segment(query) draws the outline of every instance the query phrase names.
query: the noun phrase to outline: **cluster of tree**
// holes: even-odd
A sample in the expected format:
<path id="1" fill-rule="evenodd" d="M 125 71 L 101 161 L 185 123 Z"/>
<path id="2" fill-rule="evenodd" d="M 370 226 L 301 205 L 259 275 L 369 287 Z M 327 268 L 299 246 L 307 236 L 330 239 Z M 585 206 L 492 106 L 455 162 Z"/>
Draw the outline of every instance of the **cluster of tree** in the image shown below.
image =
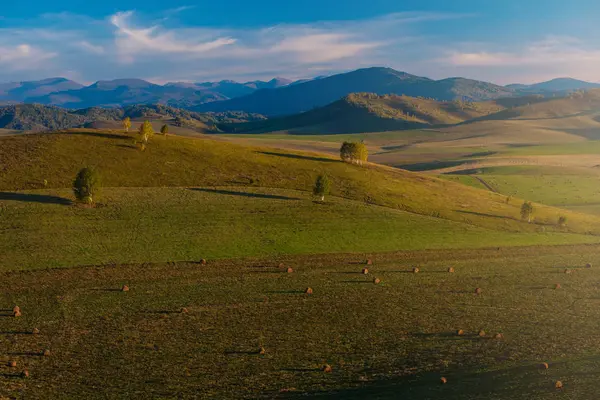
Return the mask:
<path id="1" fill-rule="evenodd" d="M 340 158 L 345 162 L 362 165 L 368 158 L 368 150 L 366 146 L 363 142 L 344 142 L 340 149 Z"/>

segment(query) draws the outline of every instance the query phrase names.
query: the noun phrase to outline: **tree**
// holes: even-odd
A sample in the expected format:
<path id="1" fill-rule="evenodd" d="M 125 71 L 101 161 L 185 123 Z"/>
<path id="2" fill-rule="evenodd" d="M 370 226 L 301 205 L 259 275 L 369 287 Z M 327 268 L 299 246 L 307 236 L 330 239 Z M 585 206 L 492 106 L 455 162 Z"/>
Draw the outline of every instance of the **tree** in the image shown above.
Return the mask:
<path id="1" fill-rule="evenodd" d="M 149 121 L 144 121 L 141 125 L 139 129 L 140 140 L 142 144 L 147 144 L 150 138 L 154 135 L 154 131 L 152 125 Z"/>
<path id="2" fill-rule="evenodd" d="M 558 220 L 558 225 L 561 227 L 565 227 L 567 224 L 567 217 L 565 216 L 560 216 Z"/>
<path id="3" fill-rule="evenodd" d="M 368 150 L 365 144 L 361 141 L 362 142 L 344 142 L 340 149 L 340 157 L 343 161 L 348 162 L 355 164 L 361 164 L 368 160 Z"/>
<path id="4" fill-rule="evenodd" d="M 521 209 L 521 217 L 523 220 L 527 220 L 529 224 L 531 221 L 531 217 L 533 213 L 533 206 L 531 202 L 529 202 L 525 201 L 522 206 Z"/>
<path id="5" fill-rule="evenodd" d="M 324 201 L 325 195 L 329 194 L 331 184 L 330 180 L 326 174 L 322 174 L 317 177 L 313 189 L 313 195 L 320 197 L 320 201 Z"/>
<path id="6" fill-rule="evenodd" d="M 126 117 L 123 121 L 123 126 L 127 133 L 128 132 L 131 127 L 131 121 L 130 117 Z"/>
<path id="7" fill-rule="evenodd" d="M 162 134 L 166 136 L 169 132 L 169 128 L 166 124 L 162 126 L 160 131 L 161 133 Z"/>
<path id="8" fill-rule="evenodd" d="M 98 172 L 92 168 L 83 168 L 78 173 L 73 183 L 73 191 L 77 200 L 87 204 L 93 204 L 94 199 L 100 188 L 100 178 Z"/>

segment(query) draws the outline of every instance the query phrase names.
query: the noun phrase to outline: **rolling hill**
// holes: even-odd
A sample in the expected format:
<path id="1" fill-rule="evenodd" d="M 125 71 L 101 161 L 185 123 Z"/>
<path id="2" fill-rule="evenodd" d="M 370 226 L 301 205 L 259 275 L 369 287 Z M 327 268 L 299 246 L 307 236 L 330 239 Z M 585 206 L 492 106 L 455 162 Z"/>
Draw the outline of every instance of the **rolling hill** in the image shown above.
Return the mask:
<path id="1" fill-rule="evenodd" d="M 600 88 L 600 84 L 588 82 L 571 78 L 557 78 L 552 80 L 529 85 L 517 84 L 507 85 L 508 88 L 519 90 L 525 92 L 537 93 L 552 92 L 566 92 L 589 89 Z"/>
<path id="2" fill-rule="evenodd" d="M 305 111 L 331 103 L 351 93 L 360 92 L 367 92 L 381 95 L 390 94 L 427 97 L 439 100 L 452 100 L 457 99 L 473 101 L 508 97 L 516 95 L 514 90 L 489 83 L 459 78 L 454 78 L 436 81 L 387 68 L 374 67 L 328 77 L 304 83 L 271 90 L 260 90 L 250 95 L 226 101 L 200 105 L 193 108 L 198 111 L 214 111 L 237 110 L 259 113 L 270 116 L 293 114 Z"/>
<path id="3" fill-rule="evenodd" d="M 216 123 L 229 123 L 260 120 L 265 118 L 259 115 L 253 115 L 237 112 L 232 112 L 205 114 L 197 113 L 162 105 L 133 105 L 122 108 L 103 108 L 95 107 L 77 110 L 69 110 L 53 106 L 45 106 L 37 104 L 20 104 L 16 105 L 0 107 L 0 129 L 30 131 L 42 131 L 55 130 L 88 126 L 109 126 L 113 129 L 120 129 L 122 119 L 128 117 L 134 120 L 148 119 L 170 122 L 178 126 L 184 126 L 206 130 L 213 129 Z"/>
<path id="4" fill-rule="evenodd" d="M 20 102 L 25 101 L 30 98 L 45 96 L 51 93 L 65 91 L 82 89 L 84 86 L 76 82 L 63 78 L 50 78 L 45 80 L 35 81 L 29 81 L 8 83 L 0 84 L 0 101 Z"/>
<path id="5" fill-rule="evenodd" d="M 300 114 L 247 123 L 235 124 L 220 124 L 219 128 L 225 132 L 236 133 L 256 133 L 285 131 L 289 133 L 337 134 L 349 133 L 378 132 L 411 129 L 442 125 L 451 125 L 498 112 L 505 107 L 494 102 L 476 102 L 452 101 L 442 102 L 430 99 L 391 95 L 380 95 L 369 93 L 355 93 L 346 96 L 342 99 L 328 105 Z"/>

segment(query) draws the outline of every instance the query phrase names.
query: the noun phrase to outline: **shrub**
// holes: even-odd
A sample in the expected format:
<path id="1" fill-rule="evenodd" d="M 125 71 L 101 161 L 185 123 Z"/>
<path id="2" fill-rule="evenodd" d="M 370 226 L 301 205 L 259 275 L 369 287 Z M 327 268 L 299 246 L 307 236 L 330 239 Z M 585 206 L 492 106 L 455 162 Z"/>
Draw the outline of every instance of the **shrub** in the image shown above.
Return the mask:
<path id="1" fill-rule="evenodd" d="M 565 227 L 567 223 L 567 217 L 563 216 L 560 216 L 558 219 L 558 226 L 563 227 Z"/>
<path id="2" fill-rule="evenodd" d="M 532 222 L 531 221 L 531 217 L 534 211 L 532 203 L 530 202 L 525 201 L 522 206 L 521 209 L 521 219 L 523 220 L 527 220 L 528 223 Z"/>
<path id="3" fill-rule="evenodd" d="M 162 126 L 160 131 L 161 133 L 162 134 L 166 136 L 169 132 L 169 128 L 166 124 Z"/>
<path id="4" fill-rule="evenodd" d="M 94 199 L 100 188 L 100 177 L 97 171 L 92 168 L 82 168 L 77 175 L 73 183 L 73 191 L 75 196 L 78 201 L 88 204 L 93 204 Z"/>

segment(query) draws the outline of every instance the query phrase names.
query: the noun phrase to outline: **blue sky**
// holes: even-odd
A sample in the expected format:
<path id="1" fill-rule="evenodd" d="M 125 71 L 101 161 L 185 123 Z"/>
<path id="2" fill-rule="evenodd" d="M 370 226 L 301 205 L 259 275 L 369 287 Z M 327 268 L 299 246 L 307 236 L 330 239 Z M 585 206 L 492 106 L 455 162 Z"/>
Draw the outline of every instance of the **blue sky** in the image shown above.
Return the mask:
<path id="1" fill-rule="evenodd" d="M 385 66 L 438 79 L 453 76 L 463 76 L 505 84 L 515 82 L 534 82 L 562 76 L 569 76 L 592 81 L 600 81 L 600 3 L 590 0 L 559 1 L 555 0 L 424 0 L 416 1 L 384 0 L 305 0 L 301 1 L 243 0 L 202 1 L 114 0 L 91 1 L 71 0 L 18 0 L 5 3 L 0 10 L 0 82 L 63 76 L 85 83 L 106 79 L 138 77 L 160 83 L 171 81 L 239 80 L 264 79 L 280 76 L 294 79 L 335 73 L 373 65 Z"/>

